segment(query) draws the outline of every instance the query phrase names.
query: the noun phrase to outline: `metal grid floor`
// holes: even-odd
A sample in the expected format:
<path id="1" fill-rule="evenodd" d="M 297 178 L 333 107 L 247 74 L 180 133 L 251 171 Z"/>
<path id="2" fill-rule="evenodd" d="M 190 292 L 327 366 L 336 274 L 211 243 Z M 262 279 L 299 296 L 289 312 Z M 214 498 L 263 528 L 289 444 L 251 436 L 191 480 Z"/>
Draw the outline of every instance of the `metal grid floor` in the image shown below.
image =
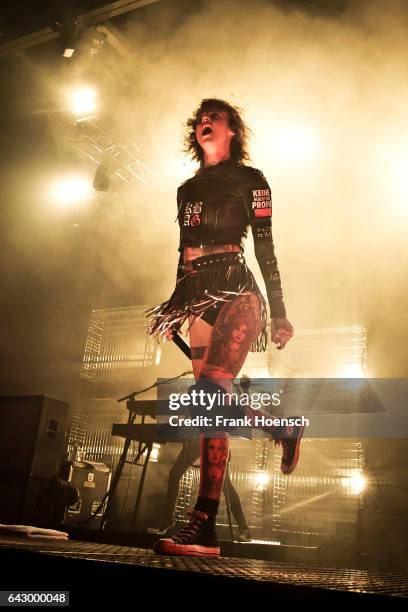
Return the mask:
<path id="1" fill-rule="evenodd" d="M 43 554 L 54 555 L 97 562 L 100 561 L 154 568 L 175 570 L 183 572 L 206 574 L 228 578 L 238 578 L 250 581 L 275 583 L 306 587 L 314 587 L 345 592 L 387 596 L 400 598 L 408 596 L 408 577 L 403 575 L 352 569 L 344 569 L 329 567 L 322 567 L 316 564 L 301 564 L 226 557 L 210 558 L 158 556 L 148 549 L 114 545 L 72 541 L 24 540 L 10 536 L 1 536 L 0 541 L 0 548 L 4 551 L 8 548 L 24 550 Z"/>

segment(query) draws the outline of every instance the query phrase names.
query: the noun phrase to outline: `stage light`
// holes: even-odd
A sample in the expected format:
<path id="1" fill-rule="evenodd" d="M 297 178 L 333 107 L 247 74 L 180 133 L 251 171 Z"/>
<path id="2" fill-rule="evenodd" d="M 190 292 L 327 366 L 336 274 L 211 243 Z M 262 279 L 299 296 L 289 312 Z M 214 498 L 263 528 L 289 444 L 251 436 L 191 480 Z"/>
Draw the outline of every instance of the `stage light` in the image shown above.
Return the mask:
<path id="1" fill-rule="evenodd" d="M 159 346 L 157 346 L 155 362 L 155 364 L 157 367 L 160 363 L 161 359 L 161 352 L 162 354 L 161 347 Z"/>
<path id="2" fill-rule="evenodd" d="M 251 539 L 251 544 L 259 544 L 265 546 L 269 546 L 271 545 L 276 546 L 280 546 L 282 545 L 280 541 L 268 540 L 261 540 Z"/>
<path id="3" fill-rule="evenodd" d="M 76 50 L 80 35 L 79 19 L 74 4 L 68 0 L 54 0 L 52 11 L 53 17 L 51 25 L 53 30 L 59 33 L 59 42 L 63 53 L 63 57 L 67 58 L 71 58 Z"/>
<path id="4" fill-rule="evenodd" d="M 92 194 L 92 186 L 89 180 L 82 177 L 77 177 L 73 176 L 57 180 L 50 185 L 49 194 L 51 198 L 59 207 L 64 208 L 68 207 L 79 202 L 87 200 Z"/>
<path id="5" fill-rule="evenodd" d="M 94 88 L 86 86 L 81 86 L 71 90 L 69 94 L 69 104 L 71 111 L 78 117 L 85 117 L 94 114 L 97 108 L 97 94 Z"/>
<path id="6" fill-rule="evenodd" d="M 359 363 L 349 363 L 351 364 L 346 364 L 342 369 L 341 374 L 341 378 L 364 378 L 365 376 L 362 365 Z"/>
<path id="7" fill-rule="evenodd" d="M 269 474 L 263 471 L 259 471 L 254 474 L 254 478 L 255 484 L 257 488 L 266 488 L 269 482 Z"/>
<path id="8" fill-rule="evenodd" d="M 343 478 L 342 477 L 341 482 L 342 486 L 348 490 L 352 495 L 357 495 L 361 494 L 367 485 L 367 480 L 365 476 L 360 472 L 358 472 L 349 477 Z"/>
<path id="9" fill-rule="evenodd" d="M 150 457 L 150 461 L 153 462 L 158 462 L 161 445 L 157 443 L 154 443 L 152 449 Z"/>

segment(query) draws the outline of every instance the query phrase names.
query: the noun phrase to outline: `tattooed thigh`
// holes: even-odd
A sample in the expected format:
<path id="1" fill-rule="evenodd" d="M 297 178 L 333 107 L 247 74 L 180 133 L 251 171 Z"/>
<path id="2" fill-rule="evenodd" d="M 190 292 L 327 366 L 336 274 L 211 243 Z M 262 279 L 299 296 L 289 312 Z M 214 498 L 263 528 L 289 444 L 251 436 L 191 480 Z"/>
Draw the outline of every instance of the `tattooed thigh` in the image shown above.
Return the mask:
<path id="1" fill-rule="evenodd" d="M 205 352 L 207 348 L 206 346 L 196 346 L 198 347 L 191 346 L 191 359 L 194 360 L 203 359 Z"/>
<path id="2" fill-rule="evenodd" d="M 262 331 L 261 310 L 261 304 L 259 296 L 255 293 L 246 293 L 224 304 L 215 322 L 209 346 L 203 362 L 201 374 L 208 377 L 222 377 L 223 372 L 226 377 L 236 376 L 241 369 L 252 343 Z M 218 370 L 217 376 L 212 375 Z"/>

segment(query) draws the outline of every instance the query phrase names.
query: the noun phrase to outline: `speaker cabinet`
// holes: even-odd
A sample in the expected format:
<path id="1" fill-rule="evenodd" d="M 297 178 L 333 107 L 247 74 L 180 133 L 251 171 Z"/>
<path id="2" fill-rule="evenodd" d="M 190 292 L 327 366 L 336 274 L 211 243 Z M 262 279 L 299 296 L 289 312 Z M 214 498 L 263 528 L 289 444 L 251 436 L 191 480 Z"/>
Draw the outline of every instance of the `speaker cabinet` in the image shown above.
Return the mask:
<path id="1" fill-rule="evenodd" d="M 69 413 L 69 403 L 39 395 L 34 396 L 0 396 L 0 522 L 6 523 L 23 521 L 28 519 L 34 507 L 35 498 L 42 484 L 58 473 L 62 458 Z"/>

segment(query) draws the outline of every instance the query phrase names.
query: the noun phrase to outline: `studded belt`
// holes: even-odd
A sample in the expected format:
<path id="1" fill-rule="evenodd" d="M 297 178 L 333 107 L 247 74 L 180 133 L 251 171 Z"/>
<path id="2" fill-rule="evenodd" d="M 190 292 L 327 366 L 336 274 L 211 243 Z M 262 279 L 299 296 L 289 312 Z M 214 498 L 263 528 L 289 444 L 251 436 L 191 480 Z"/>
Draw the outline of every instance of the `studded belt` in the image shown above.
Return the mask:
<path id="1" fill-rule="evenodd" d="M 230 253 L 227 252 L 223 253 L 214 254 L 203 256 L 190 260 L 179 266 L 179 270 L 186 274 L 205 270 L 211 267 L 218 266 L 229 265 L 233 263 L 245 263 L 245 259 L 242 253 Z"/>

